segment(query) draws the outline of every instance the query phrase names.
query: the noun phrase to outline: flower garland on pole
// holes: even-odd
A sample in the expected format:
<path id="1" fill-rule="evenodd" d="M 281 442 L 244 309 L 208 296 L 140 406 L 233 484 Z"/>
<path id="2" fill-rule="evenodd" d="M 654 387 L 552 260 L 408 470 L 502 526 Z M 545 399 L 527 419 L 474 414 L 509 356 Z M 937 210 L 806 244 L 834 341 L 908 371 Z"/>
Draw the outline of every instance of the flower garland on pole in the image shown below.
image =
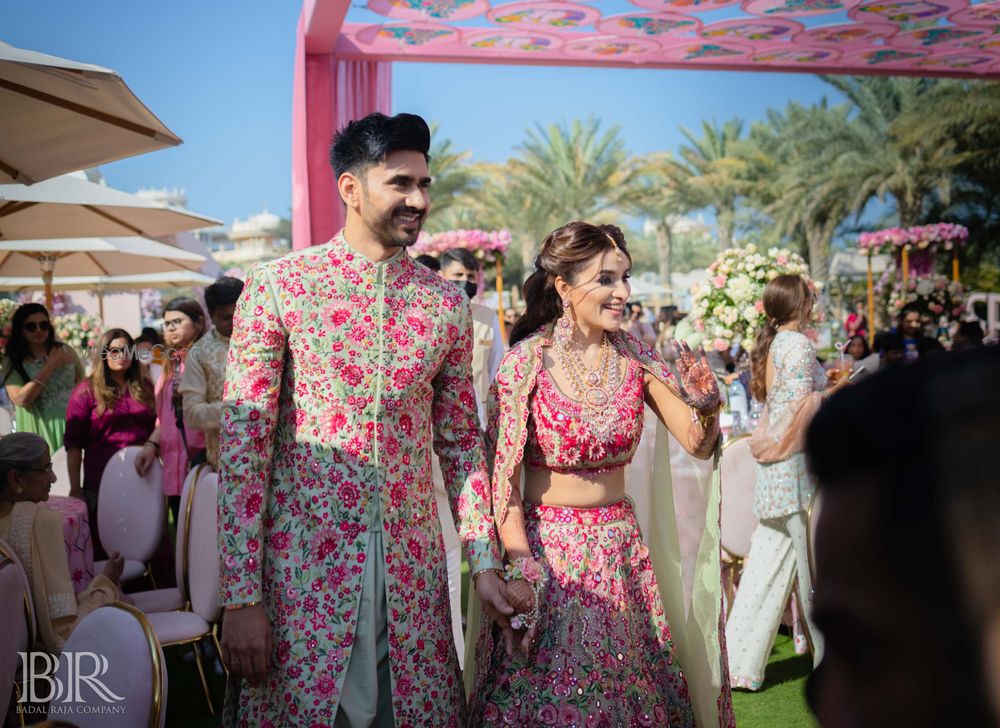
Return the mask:
<path id="1" fill-rule="evenodd" d="M 708 268 L 709 278 L 695 285 L 692 290 L 693 298 L 690 314 L 694 329 L 704 335 L 705 348 L 721 352 L 739 344 L 748 352 L 752 350 L 757 332 L 766 323 L 762 299 L 765 285 L 780 274 L 801 275 L 812 291 L 817 292 L 818 286 L 808 275 L 808 266 L 802 257 L 787 249 L 771 248 L 761 253 L 755 244 L 751 244 L 744 248 L 733 248 L 722 251 Z"/>
<path id="2" fill-rule="evenodd" d="M 512 241 L 511 233 L 505 229 L 491 231 L 458 229 L 431 234 L 421 232 L 416 243 L 411 247 L 415 254 L 428 254 L 436 257 L 448 250 L 462 248 L 471 251 L 482 263 L 496 263 L 496 288 L 498 296 L 498 317 L 502 335 L 506 337 L 504 320 L 502 271 L 504 256 Z"/>
<path id="3" fill-rule="evenodd" d="M 870 346 L 874 338 L 875 294 L 872 272 L 872 255 L 891 252 L 901 276 L 894 284 L 889 297 L 889 308 L 894 314 L 910 303 L 917 303 L 930 315 L 947 315 L 953 319 L 961 315 L 963 290 L 959 280 L 958 248 L 965 245 L 968 238 L 968 229 L 960 224 L 946 223 L 936 223 L 908 228 L 895 227 L 860 234 L 858 240 L 859 252 L 868 258 L 868 301 Z M 946 276 L 935 275 L 936 253 L 942 250 L 952 252 L 951 283 Z"/>

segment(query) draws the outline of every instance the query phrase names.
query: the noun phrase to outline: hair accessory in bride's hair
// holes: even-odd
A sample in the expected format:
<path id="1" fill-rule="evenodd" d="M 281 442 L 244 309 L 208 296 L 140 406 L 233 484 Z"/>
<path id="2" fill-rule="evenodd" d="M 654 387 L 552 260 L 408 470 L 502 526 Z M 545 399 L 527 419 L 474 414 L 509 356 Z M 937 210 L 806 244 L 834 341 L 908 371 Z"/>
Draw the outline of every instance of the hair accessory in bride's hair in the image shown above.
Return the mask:
<path id="1" fill-rule="evenodd" d="M 621 261 L 623 257 L 622 251 L 613 235 L 609 232 L 602 229 L 615 251 L 617 260 Z"/>

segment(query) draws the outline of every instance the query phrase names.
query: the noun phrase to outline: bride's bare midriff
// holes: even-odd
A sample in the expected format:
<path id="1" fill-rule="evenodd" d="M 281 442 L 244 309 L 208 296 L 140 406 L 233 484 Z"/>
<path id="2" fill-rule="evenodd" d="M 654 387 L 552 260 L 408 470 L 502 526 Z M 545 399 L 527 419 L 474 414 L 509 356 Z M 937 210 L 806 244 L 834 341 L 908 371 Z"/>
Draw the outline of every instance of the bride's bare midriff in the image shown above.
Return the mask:
<path id="1" fill-rule="evenodd" d="M 584 476 L 554 472 L 543 468 L 536 469 L 526 465 L 525 476 L 524 501 L 537 504 L 581 508 L 597 507 L 610 504 L 621 499 L 625 493 L 625 468 L 621 467 L 609 472 Z"/>

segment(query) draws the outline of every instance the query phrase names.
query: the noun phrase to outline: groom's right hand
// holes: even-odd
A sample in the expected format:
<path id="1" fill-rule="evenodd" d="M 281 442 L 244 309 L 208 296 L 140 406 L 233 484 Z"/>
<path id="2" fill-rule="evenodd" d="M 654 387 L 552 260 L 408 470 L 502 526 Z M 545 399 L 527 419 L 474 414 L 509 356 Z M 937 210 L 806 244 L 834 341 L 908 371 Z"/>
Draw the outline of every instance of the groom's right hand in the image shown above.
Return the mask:
<path id="1" fill-rule="evenodd" d="M 272 647 L 271 628 L 262 603 L 251 606 L 226 610 L 222 630 L 222 659 L 231 675 L 248 681 L 254 685 L 265 684 L 269 670 Z"/>
<path id="2" fill-rule="evenodd" d="M 507 601 L 504 581 L 493 571 L 484 571 L 475 576 L 474 585 L 482 605 L 486 612 L 501 629 L 506 651 L 509 657 L 513 655 L 513 632 L 510 626 L 509 617 L 514 614 L 514 609 Z"/>

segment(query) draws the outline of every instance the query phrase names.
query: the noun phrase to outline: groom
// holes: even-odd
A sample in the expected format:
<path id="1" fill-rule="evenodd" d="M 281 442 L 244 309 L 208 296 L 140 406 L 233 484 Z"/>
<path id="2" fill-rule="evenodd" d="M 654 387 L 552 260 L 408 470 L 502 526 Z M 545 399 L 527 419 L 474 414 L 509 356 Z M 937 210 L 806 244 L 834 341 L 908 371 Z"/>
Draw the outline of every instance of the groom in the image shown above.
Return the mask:
<path id="1" fill-rule="evenodd" d="M 470 310 L 463 291 L 411 260 L 404 248 L 415 242 L 429 207 L 429 128 L 420 116 L 373 114 L 349 124 L 335 138 L 330 157 L 347 210 L 346 227 L 329 242 L 259 266 L 250 274 L 237 313 L 227 370 L 220 460 L 219 533 L 222 560 L 223 656 L 232 676 L 246 681 L 231 684 L 224 723 L 245 726 L 464 726 L 464 694 L 451 634 L 446 566 L 431 474 L 431 447 L 440 457 L 451 506 L 482 604 L 503 624 L 512 610 L 503 598 L 498 552 L 471 375 L 473 339 Z"/>

